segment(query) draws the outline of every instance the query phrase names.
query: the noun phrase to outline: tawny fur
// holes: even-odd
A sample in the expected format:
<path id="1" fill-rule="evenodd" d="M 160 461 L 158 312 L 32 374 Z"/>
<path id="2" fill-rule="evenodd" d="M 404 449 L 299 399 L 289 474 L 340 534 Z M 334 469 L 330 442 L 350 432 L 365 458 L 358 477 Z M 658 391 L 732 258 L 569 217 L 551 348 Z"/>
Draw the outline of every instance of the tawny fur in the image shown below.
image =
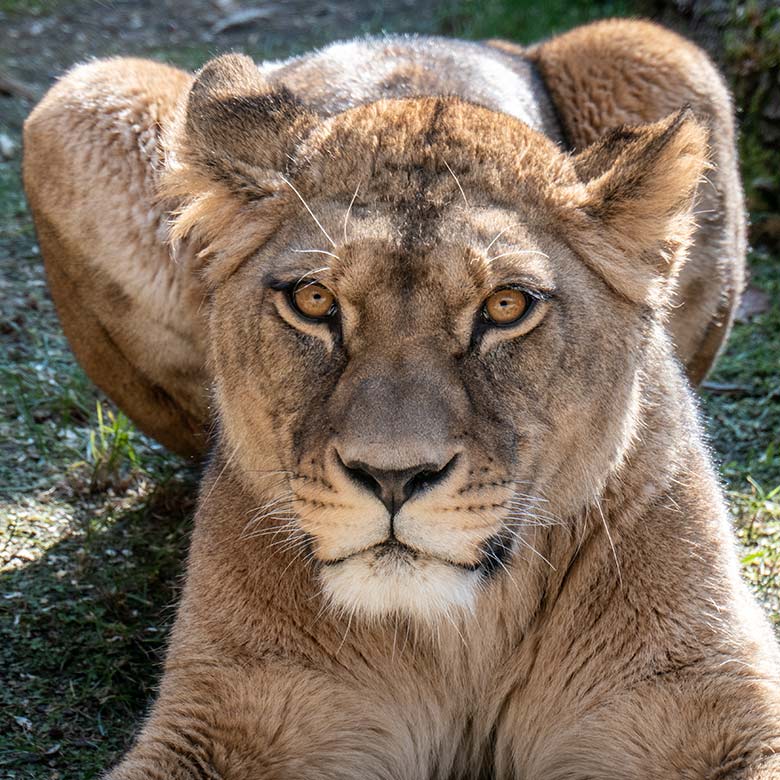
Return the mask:
<path id="1" fill-rule="evenodd" d="M 172 449 L 185 454 L 204 453 L 213 416 L 208 406 L 202 298 L 204 291 L 191 269 L 195 247 L 183 241 L 171 252 L 164 233 L 171 203 L 161 202 L 156 195 L 163 131 L 170 129 L 176 103 L 186 97 L 192 78 L 186 73 L 150 62 L 116 59 L 77 67 L 52 89 L 28 119 L 25 131 L 25 182 L 55 303 L 74 351 L 92 379 L 121 405 L 142 429 Z M 287 86 L 316 112 L 328 114 L 365 101 L 408 95 L 451 94 L 515 115 L 556 140 L 580 151 L 618 126 L 656 121 L 689 104 L 706 127 L 712 166 L 698 186 L 695 236 L 669 315 L 669 331 L 694 384 L 704 378 L 727 334 L 744 284 L 745 232 L 744 208 L 735 153 L 733 110 L 723 81 L 704 53 L 682 38 L 645 22 L 608 21 L 580 28 L 529 50 L 497 40 L 483 46 L 430 39 L 353 42 L 284 63 L 263 64 L 269 83 Z M 593 164 L 606 166 L 612 152 L 605 147 Z M 210 219 L 206 202 L 189 214 Z M 458 70 L 449 68 L 453 56 L 462 62 Z M 107 207 L 112 218 L 101 218 Z"/>
<path id="2" fill-rule="evenodd" d="M 464 98 L 398 95 L 330 110 L 321 84 L 309 104 L 246 58 L 231 54 L 213 61 L 167 105 L 164 170 L 155 171 L 153 192 L 175 212 L 171 238 L 189 255 L 185 268 L 199 293 L 219 432 L 199 500 L 186 581 L 157 701 L 132 751 L 108 777 L 112 780 L 316 778 L 692 778 L 770 779 L 780 774 L 780 659 L 769 625 L 741 581 L 725 504 L 701 434 L 695 402 L 669 336 L 687 267 L 713 259 L 698 252 L 693 213 L 702 180 L 714 155 L 733 156 L 732 139 L 717 140 L 691 98 L 620 130 L 573 156 L 558 147 L 544 106 L 522 118 Z M 487 326 L 480 307 L 492 290 L 512 281 L 539 296 L 528 317 L 505 330 Z M 340 306 L 337 326 L 313 322 L 296 314 L 283 285 L 314 278 L 332 290 Z M 398 473 L 424 464 L 432 482 L 391 511 L 356 473 Z M 611 22 L 615 38 L 639 57 L 659 28 Z M 28 140 L 58 113 L 53 100 L 30 121 Z M 30 146 L 26 177 L 30 193 L 43 190 Z M 739 190 L 722 201 L 730 219 L 741 222 Z M 575 48 L 578 57 L 606 28 L 596 24 Z M 124 69 L 116 62 L 89 66 L 92 74 Z M 718 295 L 732 283 L 718 277 Z"/>
<path id="3" fill-rule="evenodd" d="M 676 34 L 648 22 L 608 20 L 577 29 L 532 48 L 528 55 L 537 63 L 561 115 L 567 139 L 575 149 L 583 149 L 616 126 L 655 121 L 687 104 L 705 125 L 713 168 L 699 185 L 695 209 L 697 227 L 690 258 L 680 276 L 668 330 L 694 384 L 703 380 L 730 329 L 745 280 L 746 227 L 743 196 L 735 149 L 734 109 L 723 79 L 704 52 Z"/>

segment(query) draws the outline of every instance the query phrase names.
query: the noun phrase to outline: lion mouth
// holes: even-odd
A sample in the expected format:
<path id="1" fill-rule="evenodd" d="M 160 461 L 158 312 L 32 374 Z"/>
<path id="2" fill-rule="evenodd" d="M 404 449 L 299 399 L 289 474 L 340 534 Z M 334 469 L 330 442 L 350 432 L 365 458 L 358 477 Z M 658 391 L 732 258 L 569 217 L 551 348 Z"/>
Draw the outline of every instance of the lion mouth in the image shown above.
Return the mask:
<path id="1" fill-rule="evenodd" d="M 409 546 L 401 542 L 394 538 L 374 546 L 373 550 L 377 560 L 388 559 L 394 560 L 413 561 L 419 557 L 419 553 Z"/>
<path id="2" fill-rule="evenodd" d="M 482 554 L 479 560 L 474 563 L 466 563 L 421 551 L 410 546 L 400 541 L 394 537 L 364 549 L 356 551 L 340 558 L 320 561 L 323 566 L 334 567 L 350 560 L 371 555 L 375 563 L 391 563 L 411 565 L 420 560 L 429 560 L 448 565 L 469 572 L 482 571 L 488 576 L 493 574 L 501 565 L 507 554 L 507 546 L 500 533 L 484 541 L 482 548 Z"/>

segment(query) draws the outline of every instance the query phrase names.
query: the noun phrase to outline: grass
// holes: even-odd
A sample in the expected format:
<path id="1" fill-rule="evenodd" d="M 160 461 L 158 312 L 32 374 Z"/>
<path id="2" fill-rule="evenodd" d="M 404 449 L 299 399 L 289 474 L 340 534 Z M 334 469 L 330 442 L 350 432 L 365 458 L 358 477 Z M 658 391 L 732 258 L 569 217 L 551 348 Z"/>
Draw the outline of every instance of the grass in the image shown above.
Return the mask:
<path id="1" fill-rule="evenodd" d="M 144 437 L 94 388 L 69 351 L 46 288 L 31 223 L 23 200 L 18 157 L 0 164 L 0 281 L 3 303 L 0 325 L 0 664 L 0 776 L 5 780 L 36 778 L 87 778 L 96 776 L 127 746 L 139 717 L 152 694 L 182 567 L 197 482 L 197 473 Z M 18 129 L 0 124 L 0 130 L 18 139 Z"/>
<path id="2" fill-rule="evenodd" d="M 743 567 L 745 575 L 768 609 L 775 624 L 780 625 L 780 371 L 780 257 L 765 251 L 754 251 L 750 257 L 752 284 L 769 296 L 769 309 L 748 323 L 737 324 L 711 378 L 715 382 L 735 388 L 735 393 L 721 394 L 704 393 L 703 403 L 708 429 L 728 495 L 738 535 L 744 548 Z"/>
<path id="3" fill-rule="evenodd" d="M 452 5 L 443 23 L 444 30 L 449 34 L 467 38 L 478 39 L 500 37 L 524 44 L 528 44 L 567 30 L 579 24 L 583 24 L 600 18 L 632 15 L 632 3 L 627 0 L 604 0 L 593 2 L 572 2 L 568 0 L 546 0 L 542 2 L 527 0 L 466 0 Z"/>
<path id="4" fill-rule="evenodd" d="M 93 777 L 125 749 L 153 692 L 178 590 L 198 474 L 145 437 L 93 387 L 71 356 L 47 293 L 33 231 L 21 190 L 19 155 L 0 163 L 0 288 L 3 304 L 0 320 L 0 563 L 0 666 L 4 683 L 0 688 L 0 776 L 5 780 L 78 780 Z M 771 308 L 750 322 L 737 325 L 711 379 L 732 388 L 728 393 L 704 392 L 701 402 L 743 547 L 743 571 L 776 622 L 780 622 L 780 380 L 780 255 L 757 249 L 751 254 L 752 283 L 768 294 Z M 523 0 L 467 0 L 448 10 L 442 20 L 442 31 L 472 38 L 504 36 L 524 43 L 599 16 L 628 13 L 629 2 L 571 3 L 555 0 L 542 4 Z M 176 49 L 148 48 L 146 54 L 194 68 L 212 51 L 198 43 Z M 22 110 L 14 103 L 8 113 L 0 113 L 0 130 L 18 141 Z M 30 8 L 20 0 L 0 0 L 0 11 L 27 14 Z M 746 178 L 761 176 L 761 154 L 750 156 Z M 48 3 L 38 1 L 31 12 L 43 13 Z M 276 46 L 266 56 L 282 54 Z"/>
<path id="5" fill-rule="evenodd" d="M 37 16 L 53 10 L 56 5 L 60 4 L 63 0 L 0 0 L 0 12 L 28 16 Z"/>
<path id="6" fill-rule="evenodd" d="M 194 480 L 179 479 L 168 483 L 138 483 L 124 492 L 122 500 L 81 503 L 77 511 L 68 501 L 50 499 L 40 508 L 35 500 L 23 502 L 5 516 L 39 531 L 61 513 L 67 520 L 64 533 L 27 565 L 17 565 L 3 573 L 0 612 L 0 663 L 6 683 L 0 688 L 0 774 L 5 779 L 50 777 L 93 778 L 127 747 L 138 719 L 152 694 L 161 659 L 164 640 L 172 615 L 194 496 Z M 5 528 L 7 537 L 13 538 L 13 529 Z"/>

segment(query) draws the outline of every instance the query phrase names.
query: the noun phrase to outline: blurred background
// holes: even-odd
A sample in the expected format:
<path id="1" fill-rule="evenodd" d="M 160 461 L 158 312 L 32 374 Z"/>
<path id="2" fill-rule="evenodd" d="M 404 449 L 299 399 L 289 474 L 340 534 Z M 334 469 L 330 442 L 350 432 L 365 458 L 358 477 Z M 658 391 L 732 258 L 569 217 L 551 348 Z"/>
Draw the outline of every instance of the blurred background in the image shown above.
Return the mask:
<path id="1" fill-rule="evenodd" d="M 740 149 L 751 220 L 751 279 L 732 339 L 700 395 L 707 427 L 730 500 L 746 576 L 779 626 L 780 528 L 780 6 L 776 0 L 611 0 L 607 2 L 552 0 L 389 0 L 375 3 L 335 0 L 0 0 L 0 778 L 91 778 L 126 748 L 153 692 L 181 577 L 198 475 L 197 468 L 166 453 L 144 437 L 90 384 L 71 356 L 53 311 L 20 181 L 22 122 L 44 90 L 72 64 L 94 57 L 120 54 L 150 57 L 192 69 L 225 50 L 241 50 L 258 59 L 285 57 L 333 40 L 367 33 L 410 32 L 531 42 L 602 16 L 644 16 L 666 23 L 701 44 L 721 66 L 734 92 L 741 132 Z"/>

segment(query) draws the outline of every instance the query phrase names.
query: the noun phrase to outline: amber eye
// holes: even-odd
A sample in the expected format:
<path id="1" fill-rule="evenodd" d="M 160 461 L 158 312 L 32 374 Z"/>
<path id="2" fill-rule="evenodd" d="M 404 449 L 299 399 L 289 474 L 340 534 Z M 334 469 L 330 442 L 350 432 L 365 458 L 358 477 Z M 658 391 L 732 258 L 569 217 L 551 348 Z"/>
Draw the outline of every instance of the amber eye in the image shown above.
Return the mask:
<path id="1" fill-rule="evenodd" d="M 521 290 L 512 288 L 495 290 L 485 301 L 483 309 L 484 316 L 493 323 L 497 325 L 509 325 L 519 321 L 528 310 L 533 302 L 530 295 Z"/>
<path id="2" fill-rule="evenodd" d="M 336 309 L 336 298 L 329 290 L 319 283 L 309 283 L 295 288 L 292 294 L 292 301 L 295 307 L 302 315 L 311 319 L 324 319 L 334 314 Z"/>

